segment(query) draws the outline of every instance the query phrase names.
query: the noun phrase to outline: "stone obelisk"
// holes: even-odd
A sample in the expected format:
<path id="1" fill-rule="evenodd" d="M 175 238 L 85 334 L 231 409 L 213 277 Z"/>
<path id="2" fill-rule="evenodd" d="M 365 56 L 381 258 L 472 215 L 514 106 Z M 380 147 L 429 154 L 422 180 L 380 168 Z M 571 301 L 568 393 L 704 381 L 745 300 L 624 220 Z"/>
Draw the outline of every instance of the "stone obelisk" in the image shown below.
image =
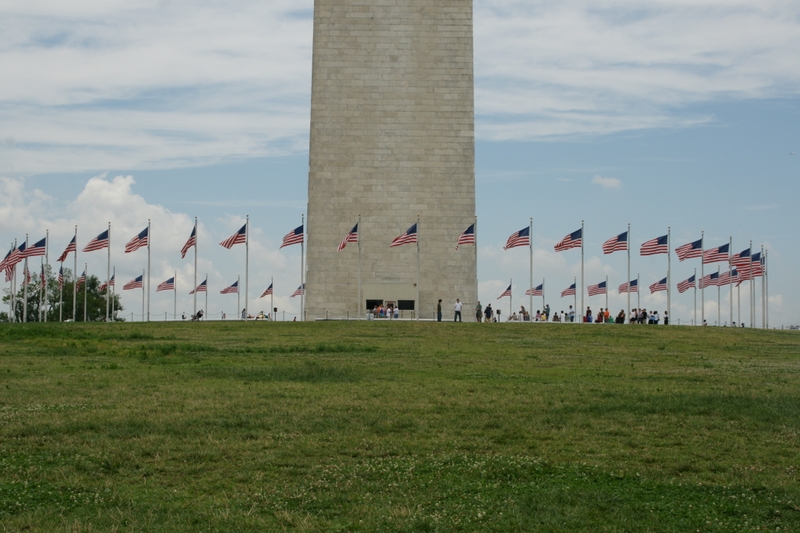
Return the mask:
<path id="1" fill-rule="evenodd" d="M 433 318 L 437 300 L 441 298 L 448 318 L 456 297 L 464 303 L 466 318 L 477 297 L 477 267 L 474 246 L 456 247 L 457 238 L 475 219 L 473 49 L 472 0 L 315 0 L 307 236 L 306 319 L 362 316 L 375 302 L 392 303 L 401 308 L 403 317 Z M 339 253 L 337 245 L 360 218 L 361 298 L 358 302 L 359 250 L 355 242 Z M 390 248 L 391 241 L 418 221 L 419 258 L 414 244 Z"/>

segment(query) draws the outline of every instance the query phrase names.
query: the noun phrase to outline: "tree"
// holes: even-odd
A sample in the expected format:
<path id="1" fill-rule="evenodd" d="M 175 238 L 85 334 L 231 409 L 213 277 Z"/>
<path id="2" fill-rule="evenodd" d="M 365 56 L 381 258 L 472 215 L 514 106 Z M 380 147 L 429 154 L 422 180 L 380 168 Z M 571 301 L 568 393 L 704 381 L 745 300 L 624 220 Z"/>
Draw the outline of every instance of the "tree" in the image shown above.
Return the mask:
<path id="1" fill-rule="evenodd" d="M 84 321 L 84 289 L 82 285 L 77 295 L 75 317 L 72 316 L 72 310 L 75 282 L 75 277 L 72 271 L 64 268 L 63 299 L 59 308 L 59 286 L 50 266 L 46 267 L 47 281 L 47 294 L 46 303 L 40 305 L 42 285 L 38 273 L 27 287 L 28 296 L 27 309 L 27 322 L 41 321 L 40 310 L 47 313 L 47 321 L 54 322 L 59 321 L 59 313 L 63 321 Z M 86 282 L 86 309 L 87 321 L 104 321 L 106 314 L 106 292 L 98 290 L 101 284 L 96 276 L 89 276 Z M 14 317 L 16 321 L 22 321 L 24 307 L 23 302 L 24 287 L 20 286 L 15 296 Z M 113 293 L 110 300 L 110 313 L 114 321 L 124 321 L 115 313 L 124 309 L 120 303 L 119 295 Z M 10 289 L 6 288 L 2 300 L 7 310 L 10 298 Z M 3 311 L 0 315 L 0 320 L 8 321 L 8 311 Z"/>

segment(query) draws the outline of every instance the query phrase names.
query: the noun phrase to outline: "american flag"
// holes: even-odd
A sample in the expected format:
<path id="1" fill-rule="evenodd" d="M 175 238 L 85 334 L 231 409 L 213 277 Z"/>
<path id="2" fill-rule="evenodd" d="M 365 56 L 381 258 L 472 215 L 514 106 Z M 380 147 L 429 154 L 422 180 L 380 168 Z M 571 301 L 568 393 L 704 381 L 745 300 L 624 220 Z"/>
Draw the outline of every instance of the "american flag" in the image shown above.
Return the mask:
<path id="1" fill-rule="evenodd" d="M 64 282 L 63 268 L 63 264 L 59 270 L 58 276 L 57 278 L 59 290 L 60 291 L 62 290 Z"/>
<path id="2" fill-rule="evenodd" d="M 561 292 L 561 296 L 562 298 L 566 296 L 575 296 L 576 294 L 576 283 L 573 283 L 573 284 L 563 291 Z"/>
<path id="3" fill-rule="evenodd" d="M 75 292 L 77 293 L 81 285 L 85 283 L 86 279 L 86 270 L 84 270 L 84 271 L 81 275 L 77 280 L 75 286 Z"/>
<path id="4" fill-rule="evenodd" d="M 532 289 L 528 289 L 525 294 L 525 295 L 534 296 L 542 296 L 543 294 L 543 285 L 545 284 L 541 284 L 536 287 Z"/>
<path id="5" fill-rule="evenodd" d="M 508 239 L 506 244 L 503 249 L 506 250 L 514 247 L 525 246 L 530 246 L 530 227 L 526 227 L 517 232 L 513 233 Z"/>
<path id="6" fill-rule="evenodd" d="M 463 244 L 475 244 L 475 227 L 474 223 L 464 230 L 457 240 L 456 249 Z"/>
<path id="7" fill-rule="evenodd" d="M 186 254 L 190 248 L 196 245 L 196 225 L 193 229 L 189 238 L 182 248 L 181 251 L 181 258 L 185 258 Z"/>
<path id="8" fill-rule="evenodd" d="M 641 245 L 640 252 L 640 256 L 646 256 L 662 254 L 668 254 L 668 235 L 664 235 L 648 241 L 647 241 Z"/>
<path id="9" fill-rule="evenodd" d="M 74 235 L 72 239 L 66 248 L 56 261 L 63 262 L 66 258 L 70 252 L 76 252 L 76 238 Z"/>
<path id="10" fill-rule="evenodd" d="M 20 261 L 18 257 L 18 250 L 12 247 L 7 254 L 3 260 L 0 264 L 0 270 L 6 270 L 7 274 L 13 271 L 15 265 Z"/>
<path id="11" fill-rule="evenodd" d="M 638 293 L 638 279 L 636 280 L 630 280 L 630 293 Z M 628 283 L 624 283 L 619 286 L 618 291 L 619 294 L 628 293 Z"/>
<path id="12" fill-rule="evenodd" d="M 143 288 L 143 276 L 141 275 L 136 278 L 130 281 L 123 286 L 123 290 L 128 290 L 140 288 Z"/>
<path id="13" fill-rule="evenodd" d="M 106 230 L 100 234 L 86 245 L 81 252 L 90 252 L 100 250 L 109 247 L 109 230 Z"/>
<path id="14" fill-rule="evenodd" d="M 606 280 L 602 282 L 594 285 L 589 285 L 587 289 L 588 289 L 588 295 L 593 296 L 607 294 L 607 285 Z"/>
<path id="15" fill-rule="evenodd" d="M 220 291 L 220 294 L 235 294 L 239 292 L 239 289 L 238 285 L 239 283 L 238 279 L 236 283 L 235 281 L 231 286 L 227 287 Z"/>
<path id="16" fill-rule="evenodd" d="M 390 245 L 390 247 L 394 247 L 413 243 L 417 243 L 417 224 L 415 223 L 404 233 L 394 239 Z"/>
<path id="17" fill-rule="evenodd" d="M 559 243 L 554 246 L 556 252 L 560 252 L 566 250 L 574 248 L 580 248 L 582 245 L 582 228 L 564 237 Z"/>
<path id="18" fill-rule="evenodd" d="M 46 253 L 46 238 L 41 240 L 30 246 L 28 246 L 24 249 L 20 251 L 20 259 L 38 256 L 44 256 Z"/>
<path id="19" fill-rule="evenodd" d="M 300 296 L 304 294 L 304 284 L 298 287 L 298 289 L 289 297 L 292 298 L 298 296 Z"/>
<path id="20" fill-rule="evenodd" d="M 666 291 L 667 289 L 667 279 L 666 277 L 661 280 L 657 282 L 650 285 L 649 287 L 651 294 L 657 292 L 662 291 Z"/>
<path id="21" fill-rule="evenodd" d="M 737 267 L 741 269 L 746 273 L 747 269 L 749 269 L 751 262 L 751 249 L 750 247 L 737 254 L 733 255 L 732 260 L 732 264 Z"/>
<path id="22" fill-rule="evenodd" d="M 273 283 L 271 283 L 269 287 L 264 291 L 260 297 L 261 298 L 262 298 L 269 295 L 273 295 Z"/>
<path id="23" fill-rule="evenodd" d="M 238 244 L 242 244 L 246 243 L 246 231 L 247 223 L 229 238 L 219 244 L 227 249 L 231 249 L 234 245 Z"/>
<path id="24" fill-rule="evenodd" d="M 507 288 L 497 299 L 500 299 L 504 297 L 510 297 L 512 296 L 512 292 L 511 291 L 512 288 L 511 283 Z"/>
<path id="25" fill-rule="evenodd" d="M 751 277 L 758 277 L 763 275 L 763 261 L 761 252 L 758 252 L 751 255 Z"/>
<path id="26" fill-rule="evenodd" d="M 156 292 L 165 291 L 175 291 L 175 278 L 173 277 L 163 282 L 157 286 Z"/>
<path id="27" fill-rule="evenodd" d="M 719 276 L 718 285 L 723 286 L 728 285 L 732 283 L 738 282 L 740 278 L 737 270 L 733 269 L 732 271 L 728 271 L 723 273 Z"/>
<path id="28" fill-rule="evenodd" d="M 729 255 L 730 245 L 726 244 L 712 249 L 706 250 L 703 254 L 703 264 L 718 262 L 727 262 L 729 259 Z"/>
<path id="29" fill-rule="evenodd" d="M 339 252 L 345 249 L 347 243 L 357 243 L 359 238 L 358 231 L 358 223 L 351 229 L 351 230 L 343 239 L 340 243 L 336 251 Z"/>
<path id="30" fill-rule="evenodd" d="M 300 244 L 304 242 L 304 228 L 302 224 L 284 236 L 281 247 L 280 248 L 287 246 L 296 244 Z"/>
<path id="31" fill-rule="evenodd" d="M 29 284 L 32 282 L 32 277 L 28 268 L 26 264 L 23 269 L 23 273 L 24 283 Z"/>
<path id="32" fill-rule="evenodd" d="M 99 288 L 98 291 L 102 292 L 103 291 L 110 287 L 114 287 L 115 285 L 115 273 L 108 282 L 104 282 Z"/>
<path id="33" fill-rule="evenodd" d="M 677 286 L 678 292 L 682 294 L 687 291 L 691 288 L 695 288 L 696 284 L 696 276 L 694 275 L 685 280 L 678 283 Z"/>
<path id="34" fill-rule="evenodd" d="M 705 288 L 718 285 L 719 272 L 715 272 L 705 276 L 700 280 L 698 288 L 704 289 Z"/>
<path id="35" fill-rule="evenodd" d="M 149 237 L 149 228 L 150 227 L 146 228 L 137 235 L 130 240 L 125 246 L 125 253 L 130 253 L 135 251 L 140 248 L 148 245 Z"/>
<path id="36" fill-rule="evenodd" d="M 681 246 L 675 249 L 675 251 L 680 261 L 683 261 L 687 259 L 692 258 L 701 257 L 703 244 L 703 239 L 701 239 Z"/>
<path id="37" fill-rule="evenodd" d="M 622 233 L 617 236 L 610 239 L 605 242 L 602 247 L 604 254 L 610 254 L 616 251 L 626 251 L 628 248 L 628 235 L 627 231 Z"/>
<path id="38" fill-rule="evenodd" d="M 207 279 L 206 279 L 193 290 L 188 294 L 193 294 L 201 292 L 207 292 Z"/>
<path id="39" fill-rule="evenodd" d="M 40 278 L 40 282 L 43 288 L 46 283 L 46 277 L 45 273 L 44 264 L 41 265 Z"/>

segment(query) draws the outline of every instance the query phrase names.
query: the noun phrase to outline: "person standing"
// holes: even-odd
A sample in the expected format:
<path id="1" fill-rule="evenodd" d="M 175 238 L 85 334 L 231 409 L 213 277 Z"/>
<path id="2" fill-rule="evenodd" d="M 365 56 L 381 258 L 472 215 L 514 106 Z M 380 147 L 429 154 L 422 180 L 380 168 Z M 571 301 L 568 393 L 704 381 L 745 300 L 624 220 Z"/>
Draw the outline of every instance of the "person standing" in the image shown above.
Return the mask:
<path id="1" fill-rule="evenodd" d="M 442 299 L 439 299 L 437 305 L 437 321 L 441 323 L 442 317 Z"/>
<path id="2" fill-rule="evenodd" d="M 454 322 L 461 322 L 462 320 L 462 311 L 463 305 L 460 301 L 460 299 L 457 299 L 455 304 L 454 305 Z"/>
<path id="3" fill-rule="evenodd" d="M 481 304 L 478 300 L 475 310 L 477 323 L 482 321 L 483 313 L 482 305 Z"/>
<path id="4" fill-rule="evenodd" d="M 493 310 L 491 304 L 491 303 L 485 307 L 484 312 L 485 322 L 487 323 L 491 323 L 493 314 Z"/>

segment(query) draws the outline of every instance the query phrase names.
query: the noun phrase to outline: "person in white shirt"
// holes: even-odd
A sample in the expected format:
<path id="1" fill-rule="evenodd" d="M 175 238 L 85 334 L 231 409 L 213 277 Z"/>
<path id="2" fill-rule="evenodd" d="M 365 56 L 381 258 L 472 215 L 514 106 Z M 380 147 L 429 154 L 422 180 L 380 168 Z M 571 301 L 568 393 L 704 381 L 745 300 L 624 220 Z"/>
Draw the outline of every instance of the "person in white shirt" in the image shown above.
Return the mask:
<path id="1" fill-rule="evenodd" d="M 460 301 L 460 299 L 457 299 L 455 304 L 454 305 L 454 322 L 461 322 L 462 320 L 462 309 L 463 305 Z"/>

